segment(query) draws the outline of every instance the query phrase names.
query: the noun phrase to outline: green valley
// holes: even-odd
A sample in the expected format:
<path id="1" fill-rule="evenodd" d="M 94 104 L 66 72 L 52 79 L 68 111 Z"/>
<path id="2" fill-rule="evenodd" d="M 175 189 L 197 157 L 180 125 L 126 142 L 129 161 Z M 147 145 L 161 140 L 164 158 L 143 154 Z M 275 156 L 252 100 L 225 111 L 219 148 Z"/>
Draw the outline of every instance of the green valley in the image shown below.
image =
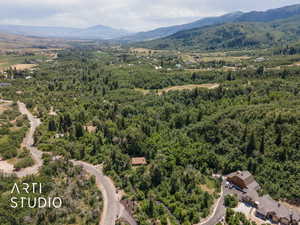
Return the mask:
<path id="1" fill-rule="evenodd" d="M 222 16 L 203 18 L 194 22 L 160 28 L 133 34 L 123 29 L 115 29 L 100 25 L 89 28 L 47 27 L 0 25 L 10 35 L 0 34 L 0 225 L 179 225 L 299 225 L 300 221 L 300 4 L 270 10 L 228 13 Z M 50 202 L 48 207 L 29 207 L 20 207 L 25 199 L 33 199 L 44 197 Z M 51 207 L 51 201 L 55 198 L 62 201 L 59 207 Z M 161 14 L 162 5 L 157 3 L 154 8 L 156 14 Z M 39 184 L 44 187 L 37 193 L 33 187 Z M 72 22 L 84 25 L 84 19 Z M 170 9 L 171 16 L 178 11 Z M 130 14 L 138 24 L 137 16 Z M 14 198 L 15 207 L 10 206 Z M 21 192 L 14 189 L 19 185 Z M 33 191 L 28 191 L 32 185 Z"/>

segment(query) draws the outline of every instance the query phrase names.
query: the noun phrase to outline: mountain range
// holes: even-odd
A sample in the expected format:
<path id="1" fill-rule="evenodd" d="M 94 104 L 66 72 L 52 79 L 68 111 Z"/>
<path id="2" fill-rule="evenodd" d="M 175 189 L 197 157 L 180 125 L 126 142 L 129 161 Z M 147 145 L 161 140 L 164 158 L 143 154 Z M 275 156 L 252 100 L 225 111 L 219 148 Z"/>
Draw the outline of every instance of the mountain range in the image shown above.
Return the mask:
<path id="1" fill-rule="evenodd" d="M 277 25 L 270 22 L 280 21 L 295 17 L 295 20 L 299 22 L 296 17 L 300 15 L 300 4 L 280 8 L 267 10 L 268 11 L 236 12 L 227 14 L 217 17 L 204 18 L 191 23 L 173 26 L 159 28 L 145 32 L 131 33 L 125 30 L 112 28 L 107 26 L 99 25 L 87 28 L 51 27 L 22 26 L 16 25 L 0 25 L 0 32 L 4 33 L 22 35 L 34 37 L 64 38 L 67 39 L 96 39 L 120 41 L 124 43 L 129 43 L 144 42 L 136 44 L 140 46 L 147 46 L 155 48 L 173 48 L 190 47 L 192 48 L 196 46 L 202 49 L 201 44 L 195 42 L 200 41 L 207 44 L 208 50 L 215 45 L 218 38 L 222 38 L 221 44 L 218 44 L 218 48 L 224 46 L 224 47 L 231 46 L 230 41 L 235 42 L 235 40 L 231 40 L 230 33 L 239 36 L 245 45 L 257 45 L 257 38 L 268 35 L 269 39 L 272 35 L 276 41 L 281 34 L 277 29 L 272 29 Z M 297 32 L 297 23 L 293 24 L 294 32 Z M 283 37 L 283 39 L 296 38 L 289 32 L 293 37 Z M 243 33 L 245 36 L 237 35 Z M 220 32 L 223 29 L 225 33 Z M 292 20 L 289 24 L 291 27 Z M 242 26 L 248 27 L 243 29 Z M 262 44 L 266 44 L 265 40 Z"/>
<path id="2" fill-rule="evenodd" d="M 120 38 L 130 34 L 127 30 L 115 29 L 107 26 L 99 25 L 83 29 L 78 28 L 60 27 L 54 27 L 32 26 L 8 25 L 0 25 L 0 32 L 5 33 L 12 34 L 29 36 L 38 37 L 57 38 L 74 39 L 101 39 L 103 40 Z"/>
<path id="3" fill-rule="evenodd" d="M 272 9 L 265 11 L 254 11 L 246 13 L 240 11 L 232 13 L 217 17 L 213 17 L 205 18 L 199 20 L 191 23 L 180 25 L 161 28 L 156 29 L 151 31 L 137 33 L 120 39 L 130 42 L 134 42 L 152 40 L 166 37 L 182 31 L 188 30 L 196 28 L 200 28 L 206 26 L 220 25 L 220 24 L 236 22 L 267 22 L 290 17 L 300 15 L 300 4 L 297 4 L 276 9 Z"/>
<path id="4" fill-rule="evenodd" d="M 205 26 L 218 24 L 226 22 L 231 22 L 235 20 L 243 14 L 242 12 L 235 12 L 233 13 L 225 14 L 225 15 L 217 17 L 210 17 L 198 20 L 194 22 L 180 25 L 165 27 L 159 28 L 149 31 L 145 32 L 141 32 L 127 36 L 120 39 L 124 41 L 134 42 L 141 41 L 152 40 L 165 37 L 171 35 L 180 31 L 182 31 Z"/>
<path id="5" fill-rule="evenodd" d="M 32 37 L 21 35 L 2 33 L 0 31 L 0 53 L 2 49 L 3 50 L 19 49 L 30 48 L 37 48 L 41 49 L 50 48 L 63 48 L 71 46 L 69 45 L 62 39 L 46 38 L 36 37 Z"/>
<path id="6" fill-rule="evenodd" d="M 288 43 L 300 41 L 300 4 L 262 12 L 256 12 L 244 13 L 242 14 L 232 21 L 208 26 L 204 26 L 192 29 L 180 31 L 171 35 L 166 37 L 134 44 L 136 46 L 157 49 L 197 50 L 205 50 L 228 49 L 262 47 L 268 47 L 278 45 L 288 44 Z"/>
<path id="7" fill-rule="evenodd" d="M 220 25 L 198 28 L 179 32 L 165 38 L 134 44 L 137 47 L 142 47 L 154 49 L 175 49 L 180 51 L 189 50 L 214 50 L 229 49 L 252 48 L 260 48 L 286 45 L 295 42 L 300 41 L 300 16 L 296 16 L 287 19 L 270 22 L 250 22 L 228 23 Z"/>

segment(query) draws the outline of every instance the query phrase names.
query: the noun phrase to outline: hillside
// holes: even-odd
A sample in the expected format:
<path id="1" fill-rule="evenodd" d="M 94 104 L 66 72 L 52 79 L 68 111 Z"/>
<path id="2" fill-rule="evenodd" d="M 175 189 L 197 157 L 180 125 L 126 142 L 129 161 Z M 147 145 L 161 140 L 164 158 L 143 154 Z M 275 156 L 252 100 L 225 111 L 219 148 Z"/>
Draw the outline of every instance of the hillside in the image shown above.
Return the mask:
<path id="1" fill-rule="evenodd" d="M 300 14 L 300 4 L 295 4 L 297 5 L 292 5 L 276 9 L 271 9 L 263 12 L 255 11 L 243 14 L 235 21 L 239 22 L 268 22 L 281 19 L 285 19 L 291 17 L 296 16 Z"/>
<path id="2" fill-rule="evenodd" d="M 28 36 L 12 34 L 4 33 L 0 32 L 0 50 L 16 49 L 21 50 L 19 49 L 30 48 L 63 48 L 68 47 L 68 46 L 65 41 L 59 39 L 47 38 L 28 37 Z"/>
<path id="3" fill-rule="evenodd" d="M 254 11 L 246 13 L 240 12 L 240 11 L 223 15 L 219 17 L 212 17 L 201 19 L 197 21 L 191 23 L 180 25 L 160 28 L 150 31 L 142 32 L 122 38 L 122 40 L 133 42 L 152 40 L 169 36 L 178 32 L 196 28 L 201 28 L 201 27 L 221 24 L 233 22 L 270 22 L 275 20 L 284 19 L 295 16 L 300 14 L 300 4 L 296 5 L 293 5 L 280 8 L 264 11 L 258 12 L 260 11 Z"/>
<path id="4" fill-rule="evenodd" d="M 256 48 L 267 47 L 284 44 L 295 41 L 300 40 L 300 28 L 299 24 L 300 20 L 300 16 L 296 16 L 287 19 L 270 22 L 238 22 L 214 26 L 211 26 L 195 29 L 179 32 L 168 37 L 152 41 L 135 44 L 139 46 L 156 49 L 167 49 L 190 50 L 211 50 L 226 49 L 249 48 Z"/>
<path id="5" fill-rule="evenodd" d="M 195 28 L 199 28 L 205 26 L 211 25 L 220 24 L 227 22 L 232 22 L 236 19 L 241 15 L 244 14 L 241 12 L 236 12 L 234 13 L 226 14 L 222 16 L 218 17 L 211 17 L 202 19 L 191 23 L 173 26 L 167 27 L 157 28 L 157 29 L 145 32 L 140 32 L 136 34 L 122 38 L 121 40 L 126 41 L 138 41 L 151 40 L 160 38 L 168 36 L 180 31 L 187 30 Z"/>

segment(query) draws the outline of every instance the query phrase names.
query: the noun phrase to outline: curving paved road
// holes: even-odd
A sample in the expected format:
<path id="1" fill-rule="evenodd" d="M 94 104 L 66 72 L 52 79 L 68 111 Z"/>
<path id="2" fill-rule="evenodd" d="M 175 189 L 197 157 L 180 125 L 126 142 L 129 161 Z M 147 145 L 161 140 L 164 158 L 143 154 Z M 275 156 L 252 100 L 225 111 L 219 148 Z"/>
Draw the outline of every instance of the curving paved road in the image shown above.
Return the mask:
<path id="1" fill-rule="evenodd" d="M 99 189 L 101 190 L 103 197 L 104 202 L 104 206 L 100 223 L 100 225 L 108 225 L 115 224 L 115 221 L 119 214 L 120 208 L 120 204 L 117 197 L 116 192 L 116 190 L 113 184 L 108 178 L 103 175 L 102 169 L 100 170 L 99 170 L 94 166 L 84 162 L 71 160 L 72 161 L 74 165 L 78 165 L 83 167 L 83 169 L 87 171 L 89 173 L 95 176 L 96 180 L 96 184 Z"/>
<path id="2" fill-rule="evenodd" d="M 100 166 L 95 166 L 85 162 L 72 160 L 70 161 L 75 165 L 82 166 L 84 170 L 91 174 L 95 176 L 96 182 L 97 187 L 101 190 L 103 197 L 104 202 L 104 206 L 101 219 L 99 225 L 114 225 L 117 218 L 122 218 L 126 220 L 130 225 L 137 225 L 136 221 L 132 217 L 125 209 L 123 205 L 120 203 L 119 198 L 117 194 L 117 191 L 111 179 L 103 174 L 102 167 Z"/>
<path id="3" fill-rule="evenodd" d="M 31 167 L 26 168 L 14 173 L 19 177 L 24 177 L 29 175 L 36 174 L 38 173 L 39 169 L 43 164 L 43 162 L 42 157 L 43 153 L 33 146 L 34 142 L 33 136 L 36 129 L 41 123 L 40 119 L 39 119 L 35 117 L 29 112 L 24 103 L 22 103 L 18 101 L 19 110 L 21 114 L 26 115 L 28 119 L 30 122 L 30 128 L 23 140 L 22 144 L 21 145 L 29 150 L 35 162 L 35 164 Z"/>
<path id="4" fill-rule="evenodd" d="M 217 201 L 215 205 L 214 209 L 211 215 L 203 221 L 195 225 L 215 225 L 219 222 L 224 218 L 226 213 L 226 209 L 224 205 L 224 198 L 226 190 L 225 192 L 224 188 L 224 185 L 222 182 L 221 187 L 221 192 L 220 197 Z"/>
<path id="5" fill-rule="evenodd" d="M 116 218 L 122 218 L 126 220 L 131 225 L 137 225 L 136 221 L 132 217 L 125 209 L 124 207 L 120 202 L 116 193 L 116 189 L 111 179 L 103 175 L 102 169 L 88 163 L 80 161 L 70 160 L 74 165 L 78 165 L 83 167 L 87 172 L 95 176 L 96 180 L 96 185 L 100 190 L 103 196 L 104 203 L 104 207 L 99 225 L 115 225 Z M 42 157 L 43 153 L 33 146 L 34 142 L 33 136 L 36 129 L 41 123 L 40 119 L 36 118 L 26 107 L 24 103 L 18 101 L 19 110 L 21 114 L 26 115 L 30 123 L 30 128 L 23 140 L 22 146 L 28 148 L 35 162 L 35 165 L 14 173 L 19 177 L 24 177 L 30 175 L 36 174 L 39 172 L 39 168 L 43 165 Z"/>
<path id="6" fill-rule="evenodd" d="M 116 218 L 122 218 L 126 220 L 130 225 L 137 225 L 136 221 L 131 216 L 120 202 L 117 194 L 116 189 L 111 179 L 103 174 L 102 168 L 85 162 L 72 160 L 70 161 L 75 165 L 82 166 L 84 170 L 91 174 L 95 176 L 96 180 L 96 184 L 103 196 L 104 206 L 101 218 L 99 225 L 115 225 Z M 23 140 L 22 146 L 30 150 L 30 152 L 35 162 L 34 166 L 26 168 L 14 173 L 19 177 L 23 177 L 34 174 L 38 173 L 40 168 L 43 164 L 42 157 L 43 153 L 33 146 L 34 142 L 33 136 L 36 129 L 41 123 L 40 119 L 37 118 L 27 109 L 25 104 L 21 102 L 18 102 L 19 111 L 23 114 L 27 116 L 30 123 L 30 128 Z M 224 198 L 225 192 L 222 184 L 221 196 L 218 200 L 214 209 L 213 213 L 204 221 L 196 225 L 214 225 L 218 223 L 225 215 Z M 2 101 L 3 102 L 9 102 L 7 101 Z"/>

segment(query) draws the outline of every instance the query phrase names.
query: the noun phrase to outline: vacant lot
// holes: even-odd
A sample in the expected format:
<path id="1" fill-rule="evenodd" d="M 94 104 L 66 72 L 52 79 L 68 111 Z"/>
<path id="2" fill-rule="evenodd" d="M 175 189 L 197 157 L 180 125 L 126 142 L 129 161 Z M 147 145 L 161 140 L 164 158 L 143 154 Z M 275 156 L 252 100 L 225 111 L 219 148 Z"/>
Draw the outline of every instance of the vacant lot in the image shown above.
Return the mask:
<path id="1" fill-rule="evenodd" d="M 292 67 L 293 66 L 300 66 L 300 62 L 296 62 L 291 65 L 288 65 Z"/>
<path id="2" fill-rule="evenodd" d="M 161 95 L 168 92 L 173 91 L 194 90 L 193 89 L 199 88 L 214 89 L 219 87 L 221 85 L 214 83 L 210 83 L 212 84 L 194 84 L 188 85 L 176 86 L 168 87 L 163 89 L 153 90 L 159 95 Z M 150 90 L 147 90 L 138 88 L 134 90 L 136 90 L 142 92 L 143 94 L 147 94 L 150 93 Z"/>
<path id="3" fill-rule="evenodd" d="M 180 55 L 182 60 L 185 62 L 197 63 L 198 61 L 199 60 L 195 60 L 197 59 L 191 55 L 187 54 L 182 54 Z"/>
<path id="4" fill-rule="evenodd" d="M 219 84 L 201 84 L 197 85 L 193 84 L 191 85 L 175 86 L 162 89 L 158 91 L 158 95 L 159 93 L 160 95 L 165 92 L 166 93 L 170 91 L 175 91 L 188 90 L 192 90 L 197 88 L 201 88 L 214 89 L 219 87 Z"/>
<path id="5" fill-rule="evenodd" d="M 18 70 L 21 70 L 30 69 L 36 66 L 37 65 L 26 61 L 31 61 L 35 62 L 36 60 L 43 61 L 46 59 L 46 56 L 40 55 L 42 54 L 30 56 L 25 56 L 19 55 L 16 53 L 17 54 L 7 55 L 0 55 L 0 70 L 4 70 L 10 68 L 10 67 L 15 68 Z"/>
<path id="6" fill-rule="evenodd" d="M 34 64 L 14 64 L 16 65 L 12 65 L 11 67 L 16 69 L 17 70 L 24 70 L 33 68 L 38 65 Z"/>
<path id="7" fill-rule="evenodd" d="M 200 61 L 205 62 L 218 61 L 231 62 L 235 63 L 250 59 L 252 57 L 244 56 L 225 56 L 223 57 L 204 57 L 200 58 Z"/>
<path id="8" fill-rule="evenodd" d="M 132 48 L 131 47 L 130 52 L 133 53 L 141 55 L 148 55 L 160 53 L 160 54 L 165 53 L 169 53 L 173 51 L 165 50 L 156 50 L 144 48 Z"/>

